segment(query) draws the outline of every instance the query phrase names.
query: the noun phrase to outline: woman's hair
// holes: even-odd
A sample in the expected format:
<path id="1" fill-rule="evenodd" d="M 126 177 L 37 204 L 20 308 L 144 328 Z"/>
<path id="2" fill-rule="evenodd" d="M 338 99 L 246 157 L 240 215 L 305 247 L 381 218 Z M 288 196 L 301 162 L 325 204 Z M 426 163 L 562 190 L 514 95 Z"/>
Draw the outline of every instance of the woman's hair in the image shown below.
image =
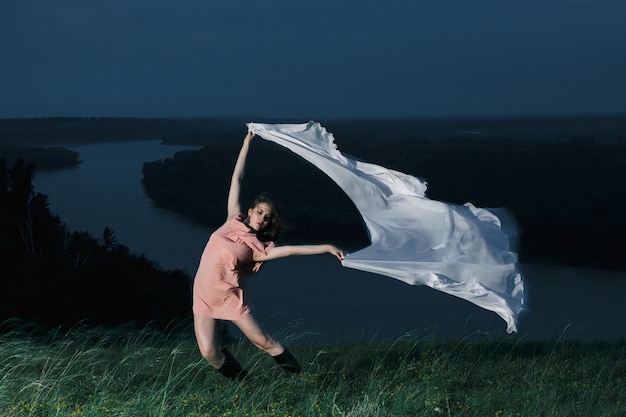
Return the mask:
<path id="1" fill-rule="evenodd" d="M 276 202 L 269 193 L 261 193 L 254 199 L 249 207 L 251 209 L 255 208 L 258 204 L 265 203 L 270 206 L 271 210 L 270 220 L 266 226 L 257 231 L 257 237 L 259 240 L 264 242 L 276 240 L 282 228 L 282 224 L 280 220 L 280 215 L 278 206 Z"/>

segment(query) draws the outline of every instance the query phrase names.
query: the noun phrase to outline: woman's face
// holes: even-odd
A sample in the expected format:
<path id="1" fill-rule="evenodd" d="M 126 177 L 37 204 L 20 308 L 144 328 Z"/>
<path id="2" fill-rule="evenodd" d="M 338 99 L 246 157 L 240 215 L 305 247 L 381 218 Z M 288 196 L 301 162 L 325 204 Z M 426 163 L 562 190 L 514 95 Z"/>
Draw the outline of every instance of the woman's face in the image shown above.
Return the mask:
<path id="1" fill-rule="evenodd" d="M 268 225 L 271 219 L 272 209 L 270 205 L 262 202 L 257 205 L 253 208 L 248 209 L 249 222 L 249 226 L 258 231 L 264 227 Z"/>

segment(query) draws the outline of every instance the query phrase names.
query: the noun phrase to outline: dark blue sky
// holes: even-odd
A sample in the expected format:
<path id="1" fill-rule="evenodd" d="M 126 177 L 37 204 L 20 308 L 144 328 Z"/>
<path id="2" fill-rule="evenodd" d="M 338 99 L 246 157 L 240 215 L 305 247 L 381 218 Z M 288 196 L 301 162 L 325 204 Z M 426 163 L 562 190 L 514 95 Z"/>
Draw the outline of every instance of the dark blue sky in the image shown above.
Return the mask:
<path id="1" fill-rule="evenodd" d="M 414 117 L 626 112 L 626 1 L 622 0 L 314 0 L 73 0 L 2 1 L 0 15 L 0 118 L 44 116 L 126 116 L 149 117 L 246 116 L 259 121 L 263 118 Z"/>

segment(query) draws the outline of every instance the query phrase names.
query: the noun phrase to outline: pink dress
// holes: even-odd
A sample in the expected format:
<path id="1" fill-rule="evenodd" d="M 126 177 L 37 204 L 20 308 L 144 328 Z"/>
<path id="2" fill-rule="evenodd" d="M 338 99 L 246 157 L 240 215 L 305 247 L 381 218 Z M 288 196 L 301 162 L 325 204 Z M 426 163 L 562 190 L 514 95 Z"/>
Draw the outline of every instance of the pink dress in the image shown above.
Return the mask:
<path id="1" fill-rule="evenodd" d="M 253 261 L 253 252 L 268 253 L 275 245 L 271 242 L 260 242 L 256 236 L 241 220 L 242 216 L 241 215 L 228 221 L 211 235 L 203 252 L 193 285 L 193 313 L 196 315 L 226 320 L 236 320 L 244 318 L 250 315 L 250 310 L 244 298 L 244 291 L 240 284 L 241 279 L 258 271 L 263 263 Z"/>

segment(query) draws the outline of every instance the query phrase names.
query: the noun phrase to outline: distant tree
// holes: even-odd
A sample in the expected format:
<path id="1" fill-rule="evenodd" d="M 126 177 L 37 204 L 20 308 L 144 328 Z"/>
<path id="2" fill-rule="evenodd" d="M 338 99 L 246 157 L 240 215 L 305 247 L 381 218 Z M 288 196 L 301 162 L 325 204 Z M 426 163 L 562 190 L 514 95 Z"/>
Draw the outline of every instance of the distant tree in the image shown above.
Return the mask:
<path id="1" fill-rule="evenodd" d="M 118 244 L 117 238 L 115 236 L 113 230 L 108 227 L 105 227 L 103 234 L 103 245 L 105 250 L 110 251 L 114 249 Z"/>

